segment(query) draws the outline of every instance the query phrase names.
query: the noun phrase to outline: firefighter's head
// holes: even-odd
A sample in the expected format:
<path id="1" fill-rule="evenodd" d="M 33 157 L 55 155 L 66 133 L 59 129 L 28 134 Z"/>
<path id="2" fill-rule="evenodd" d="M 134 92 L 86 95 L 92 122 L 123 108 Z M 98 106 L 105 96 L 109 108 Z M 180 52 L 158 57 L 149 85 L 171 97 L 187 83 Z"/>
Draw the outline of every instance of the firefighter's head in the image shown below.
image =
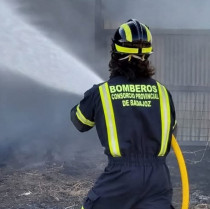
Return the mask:
<path id="1" fill-rule="evenodd" d="M 125 23 L 120 26 L 115 33 L 113 40 L 112 47 L 112 52 L 118 54 L 119 54 L 126 59 L 130 60 L 133 58 L 132 57 L 136 59 L 143 59 L 141 60 L 147 59 L 152 52 L 152 36 L 148 26 L 138 22 L 138 21 L 134 19 L 130 19 Z"/>
<path id="2" fill-rule="evenodd" d="M 111 54 L 112 58 L 109 65 L 112 76 L 118 67 L 118 71 L 127 71 L 124 73 L 128 73 L 128 71 L 132 71 L 135 75 L 134 77 L 139 77 L 140 75 L 144 77 L 149 77 L 154 74 L 154 70 L 149 64 L 148 57 L 153 53 L 152 42 L 152 36 L 148 26 L 139 22 L 134 19 L 130 19 L 125 23 L 120 26 L 116 31 L 113 39 L 112 40 L 112 49 Z M 128 77 L 131 78 L 130 74 Z M 133 71 L 137 71 L 136 73 Z"/>

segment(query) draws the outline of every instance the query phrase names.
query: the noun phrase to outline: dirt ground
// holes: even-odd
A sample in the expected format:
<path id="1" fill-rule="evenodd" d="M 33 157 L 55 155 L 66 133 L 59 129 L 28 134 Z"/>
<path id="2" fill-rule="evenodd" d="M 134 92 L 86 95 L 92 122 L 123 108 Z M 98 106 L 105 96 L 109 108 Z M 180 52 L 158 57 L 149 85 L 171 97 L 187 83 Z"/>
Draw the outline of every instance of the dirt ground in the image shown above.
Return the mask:
<path id="1" fill-rule="evenodd" d="M 31 166 L 18 167 L 13 164 L 7 165 L 8 164 L 0 165 L 0 209 L 80 209 L 82 201 L 85 196 L 97 177 L 99 176 L 106 164 L 106 159 L 103 157 L 97 159 L 97 163 L 90 162 L 88 158 L 81 158 L 81 156 L 78 152 L 78 157 L 76 157 L 74 161 L 66 163 L 53 161 L 38 163 Z M 184 152 L 190 177 L 190 198 L 190 209 L 206 209 L 210 208 L 210 191 L 209 187 L 210 179 L 209 175 L 210 163 L 210 158 L 209 147 L 206 151 L 204 157 L 202 152 L 199 154 L 196 150 L 196 157 L 193 149 L 186 148 Z M 180 208 L 181 200 L 181 187 L 178 169 L 173 153 L 169 157 L 168 162 L 173 182 L 174 192 L 173 203 L 176 209 Z M 193 159 L 192 155 L 197 158 Z M 189 158 L 191 161 L 188 162 Z"/>

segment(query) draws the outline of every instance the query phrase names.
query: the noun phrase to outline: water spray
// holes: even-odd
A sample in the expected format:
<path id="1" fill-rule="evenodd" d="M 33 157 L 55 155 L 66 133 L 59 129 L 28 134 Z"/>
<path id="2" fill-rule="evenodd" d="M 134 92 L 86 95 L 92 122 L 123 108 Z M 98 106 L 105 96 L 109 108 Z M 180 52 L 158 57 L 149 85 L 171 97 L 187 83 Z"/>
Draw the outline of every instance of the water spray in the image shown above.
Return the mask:
<path id="1" fill-rule="evenodd" d="M 23 20 L 23 18 L 13 11 L 7 1 L 2 1 L 0 9 L 0 18 L 5 20 L 0 23 L 1 30 L 0 37 L 0 48 L 2 49 L 1 58 L 1 62 L 6 67 L 29 77 L 43 84 L 53 88 L 77 94 L 83 94 L 87 89 L 91 88 L 93 84 L 102 82 L 102 79 L 87 66 L 68 52 L 63 49 L 58 45 L 55 44 L 52 40 L 45 36 L 38 30 Z"/>

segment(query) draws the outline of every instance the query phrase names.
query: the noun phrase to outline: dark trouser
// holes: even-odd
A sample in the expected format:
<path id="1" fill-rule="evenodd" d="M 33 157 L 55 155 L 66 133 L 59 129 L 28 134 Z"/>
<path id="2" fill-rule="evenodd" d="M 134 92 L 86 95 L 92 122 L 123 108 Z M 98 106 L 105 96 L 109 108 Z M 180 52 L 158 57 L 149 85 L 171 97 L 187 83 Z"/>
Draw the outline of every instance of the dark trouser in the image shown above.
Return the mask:
<path id="1" fill-rule="evenodd" d="M 172 189 L 168 168 L 165 162 L 165 158 L 163 157 L 142 158 L 138 156 L 131 156 L 133 157 L 109 158 L 108 166 L 105 169 L 104 173 L 99 177 L 94 186 L 89 192 L 85 200 L 83 205 L 84 209 L 171 209 Z"/>

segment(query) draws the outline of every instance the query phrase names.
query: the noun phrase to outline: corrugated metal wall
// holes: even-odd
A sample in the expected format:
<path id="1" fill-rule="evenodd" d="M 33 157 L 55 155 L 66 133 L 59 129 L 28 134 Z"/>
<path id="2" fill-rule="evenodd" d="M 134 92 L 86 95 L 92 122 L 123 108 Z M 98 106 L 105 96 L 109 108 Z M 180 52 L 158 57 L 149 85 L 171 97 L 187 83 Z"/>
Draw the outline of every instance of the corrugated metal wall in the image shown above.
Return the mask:
<path id="1" fill-rule="evenodd" d="M 196 86 L 210 86 L 210 31 L 175 31 L 171 30 L 171 31 L 154 32 L 153 45 L 154 43 L 154 53 L 151 57 L 151 60 L 154 64 L 157 70 L 157 78 L 162 81 L 166 84 L 171 85 Z"/>
<path id="2" fill-rule="evenodd" d="M 178 140 L 184 144 L 200 144 L 205 143 L 210 140 L 210 31 L 200 31 L 192 30 L 184 31 L 180 30 L 176 31 L 172 30 L 162 30 L 160 31 L 153 31 L 154 54 L 152 55 L 150 60 L 156 69 L 156 73 L 155 78 L 165 84 L 171 92 L 174 100 L 176 110 L 178 125 Z"/>

